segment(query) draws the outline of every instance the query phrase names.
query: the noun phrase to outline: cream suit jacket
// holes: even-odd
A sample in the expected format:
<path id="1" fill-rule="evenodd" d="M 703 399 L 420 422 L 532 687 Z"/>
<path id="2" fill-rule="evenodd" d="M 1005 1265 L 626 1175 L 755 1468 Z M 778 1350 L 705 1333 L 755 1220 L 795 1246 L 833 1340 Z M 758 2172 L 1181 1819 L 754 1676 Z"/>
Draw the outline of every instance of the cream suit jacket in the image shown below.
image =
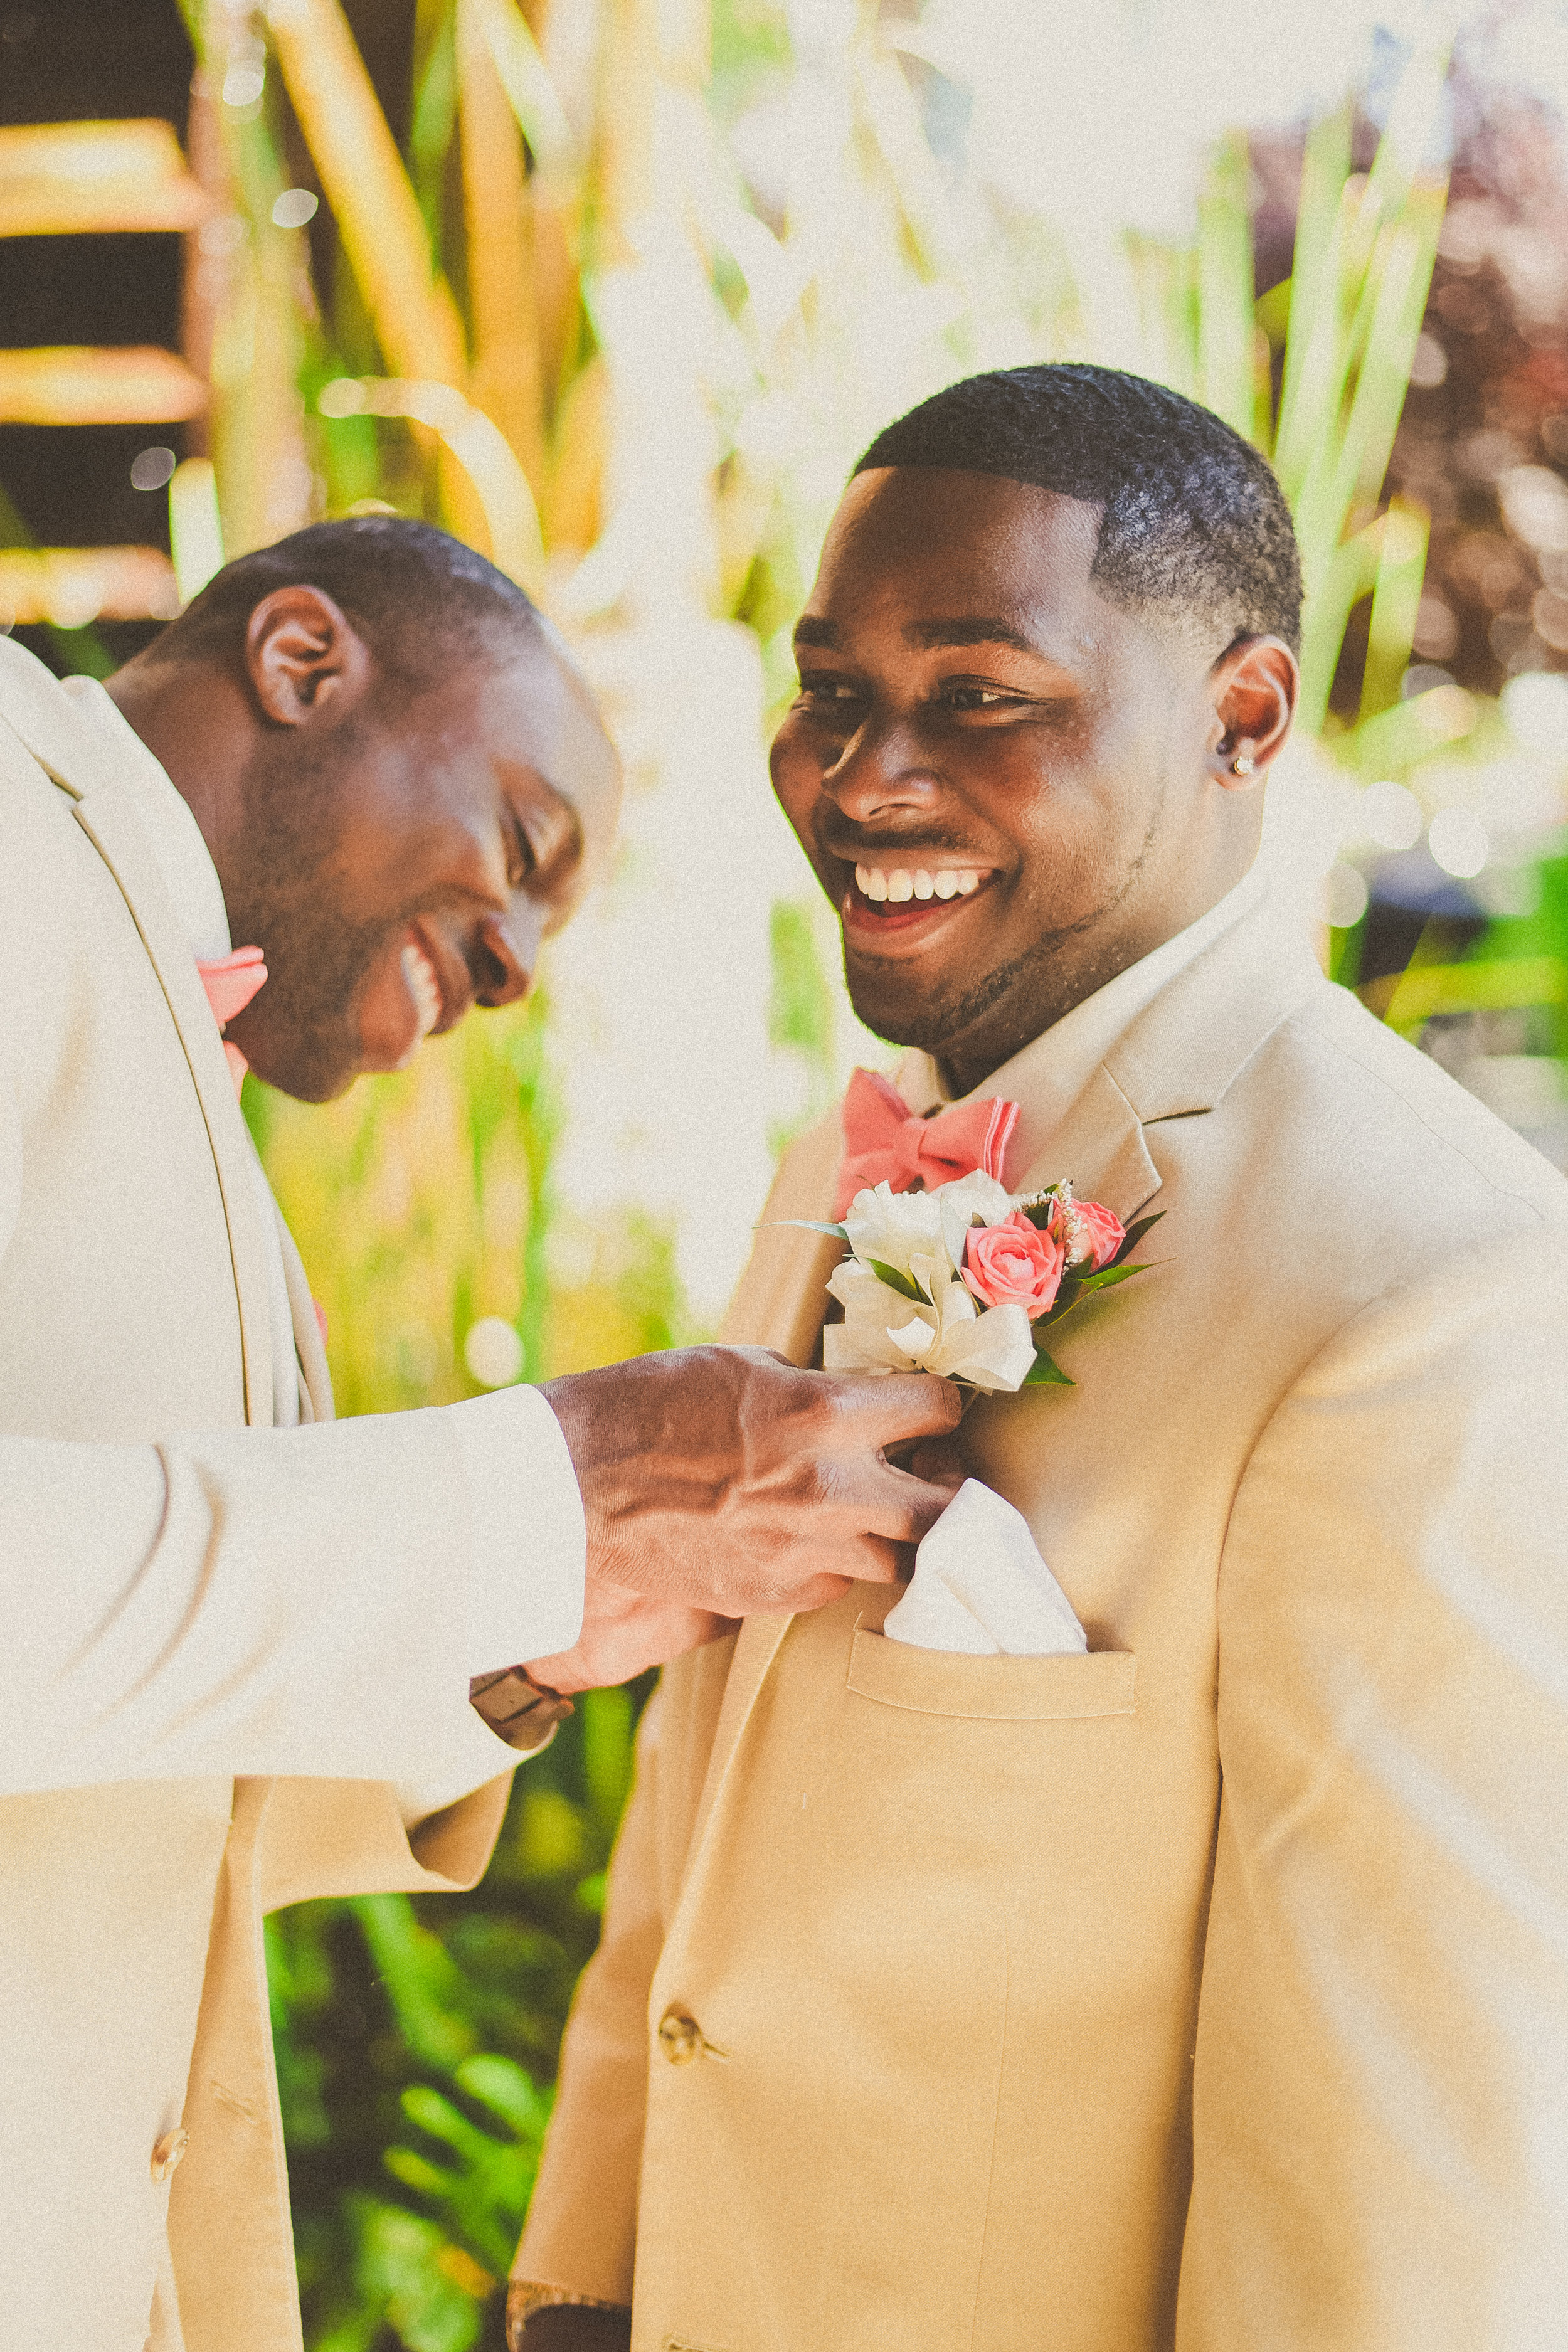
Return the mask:
<path id="1" fill-rule="evenodd" d="M 331 1427 L 327 1373 L 299 1259 L 282 1236 L 309 1428 L 275 1432 L 264 1192 L 204 992 L 129 795 L 68 699 L 17 647 L 0 648 L 0 2344 L 45 2352 L 285 2352 L 300 2336 L 259 1926 L 264 1907 L 319 1894 L 471 1885 L 488 1860 L 515 1759 L 466 1706 L 463 1476 L 447 1414 Z M 406 1831 L 390 1780 L 425 1773 L 478 1791 Z"/>
<path id="2" fill-rule="evenodd" d="M 1265 903 L 1213 942 L 1132 1021 L 1020 1183 L 1066 1177 L 1122 1214 L 1165 1212 L 1141 1255 L 1164 1263 L 1065 1325 L 1056 1351 L 1079 1385 L 975 1402 L 961 1431 L 970 1467 L 1020 1507 L 1089 1633 L 1088 1656 L 948 1656 L 886 1640 L 887 1591 L 864 1585 L 813 1617 L 761 1621 L 666 1672 L 613 1874 L 603 1949 L 580 1988 L 547 2154 L 514 2275 L 626 2303 L 643 2352 L 1538 2352 L 1563 2341 L 1568 2301 L 1568 1184 L 1436 1068 L 1321 978 Z M 839 1139 L 830 1124 L 788 1156 L 737 1302 L 731 1332 L 810 1359 L 835 1246 L 768 1222 L 828 1214 Z M 1005 1068 L 985 1093 L 1026 1091 Z"/>

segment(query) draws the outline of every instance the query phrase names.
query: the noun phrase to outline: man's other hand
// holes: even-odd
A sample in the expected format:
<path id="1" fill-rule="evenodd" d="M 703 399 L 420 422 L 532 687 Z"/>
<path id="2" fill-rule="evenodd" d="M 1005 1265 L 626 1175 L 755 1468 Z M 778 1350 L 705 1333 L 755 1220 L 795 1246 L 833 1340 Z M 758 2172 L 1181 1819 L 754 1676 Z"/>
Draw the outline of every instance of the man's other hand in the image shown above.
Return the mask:
<path id="1" fill-rule="evenodd" d="M 550 1382 L 542 1390 L 563 1429 L 581 1489 L 587 1527 L 587 1580 L 583 1636 L 570 1653 L 528 1663 L 534 1677 L 563 1692 L 619 1680 L 715 1637 L 749 1612 L 812 1610 L 839 1596 L 853 1580 L 889 1581 L 908 1571 L 913 1548 L 950 1501 L 953 1484 L 894 1466 L 887 1453 L 953 1430 L 962 1402 L 952 1385 L 925 1375 L 858 1376 L 802 1371 L 766 1349 L 709 1347 L 658 1354 Z"/>

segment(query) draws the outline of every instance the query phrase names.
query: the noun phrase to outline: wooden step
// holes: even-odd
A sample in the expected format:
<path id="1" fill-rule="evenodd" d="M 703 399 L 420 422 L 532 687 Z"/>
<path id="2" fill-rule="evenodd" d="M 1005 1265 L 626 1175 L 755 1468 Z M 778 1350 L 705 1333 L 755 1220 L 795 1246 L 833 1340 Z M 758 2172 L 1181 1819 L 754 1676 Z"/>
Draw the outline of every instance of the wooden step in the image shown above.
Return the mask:
<path id="1" fill-rule="evenodd" d="M 169 620 L 179 609 L 181 601 L 172 563 L 158 549 L 140 544 L 78 549 L 0 549 L 0 623 L 7 626 L 47 624 L 71 629 L 97 620 Z"/>
<path id="2" fill-rule="evenodd" d="M 187 231 L 200 223 L 213 208 L 210 197 L 187 170 L 174 128 L 165 121 L 149 120 L 27 125 L 0 129 L 0 236 L 90 233 Z"/>
<path id="3" fill-rule="evenodd" d="M 112 348 L 65 346 L 0 351 L 0 423 L 52 425 L 89 425 L 180 422 L 198 415 L 207 405 L 208 387 L 181 359 L 167 351 L 153 346 Z"/>

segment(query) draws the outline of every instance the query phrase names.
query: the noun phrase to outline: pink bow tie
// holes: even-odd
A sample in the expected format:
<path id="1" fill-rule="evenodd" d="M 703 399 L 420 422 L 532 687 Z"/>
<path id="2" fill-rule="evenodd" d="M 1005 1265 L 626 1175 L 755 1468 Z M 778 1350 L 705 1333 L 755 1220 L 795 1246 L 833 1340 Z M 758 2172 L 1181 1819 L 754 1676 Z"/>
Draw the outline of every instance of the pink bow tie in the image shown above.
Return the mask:
<path id="1" fill-rule="evenodd" d="M 1019 1117 L 1019 1105 L 996 1098 L 959 1104 L 923 1118 L 915 1116 L 888 1079 L 862 1068 L 853 1073 L 841 1111 L 847 1150 L 837 1175 L 835 1218 L 843 1218 L 859 1191 L 887 1181 L 895 1192 L 920 1187 L 928 1190 L 980 1170 L 1000 1181 L 1005 1151 Z"/>
<path id="2" fill-rule="evenodd" d="M 196 967 L 219 1031 L 248 1004 L 268 977 L 261 948 L 247 945 L 220 959 L 196 961 Z M 237 1097 L 248 1066 L 238 1046 L 226 1040 L 224 1045 Z"/>

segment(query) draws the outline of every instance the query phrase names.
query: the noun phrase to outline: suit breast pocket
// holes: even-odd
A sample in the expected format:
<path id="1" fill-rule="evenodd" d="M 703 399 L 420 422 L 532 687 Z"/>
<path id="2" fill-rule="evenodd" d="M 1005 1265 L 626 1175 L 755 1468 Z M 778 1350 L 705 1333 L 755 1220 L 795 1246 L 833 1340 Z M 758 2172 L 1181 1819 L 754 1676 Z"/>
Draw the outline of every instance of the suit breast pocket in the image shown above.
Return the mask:
<path id="1" fill-rule="evenodd" d="M 1135 1715 L 1135 1654 L 1115 1651 L 1045 1656 L 979 1655 L 933 1651 L 894 1641 L 863 1625 L 853 1635 L 847 1680 L 849 1693 L 889 1707 L 951 1719 L 1014 1723 Z"/>

